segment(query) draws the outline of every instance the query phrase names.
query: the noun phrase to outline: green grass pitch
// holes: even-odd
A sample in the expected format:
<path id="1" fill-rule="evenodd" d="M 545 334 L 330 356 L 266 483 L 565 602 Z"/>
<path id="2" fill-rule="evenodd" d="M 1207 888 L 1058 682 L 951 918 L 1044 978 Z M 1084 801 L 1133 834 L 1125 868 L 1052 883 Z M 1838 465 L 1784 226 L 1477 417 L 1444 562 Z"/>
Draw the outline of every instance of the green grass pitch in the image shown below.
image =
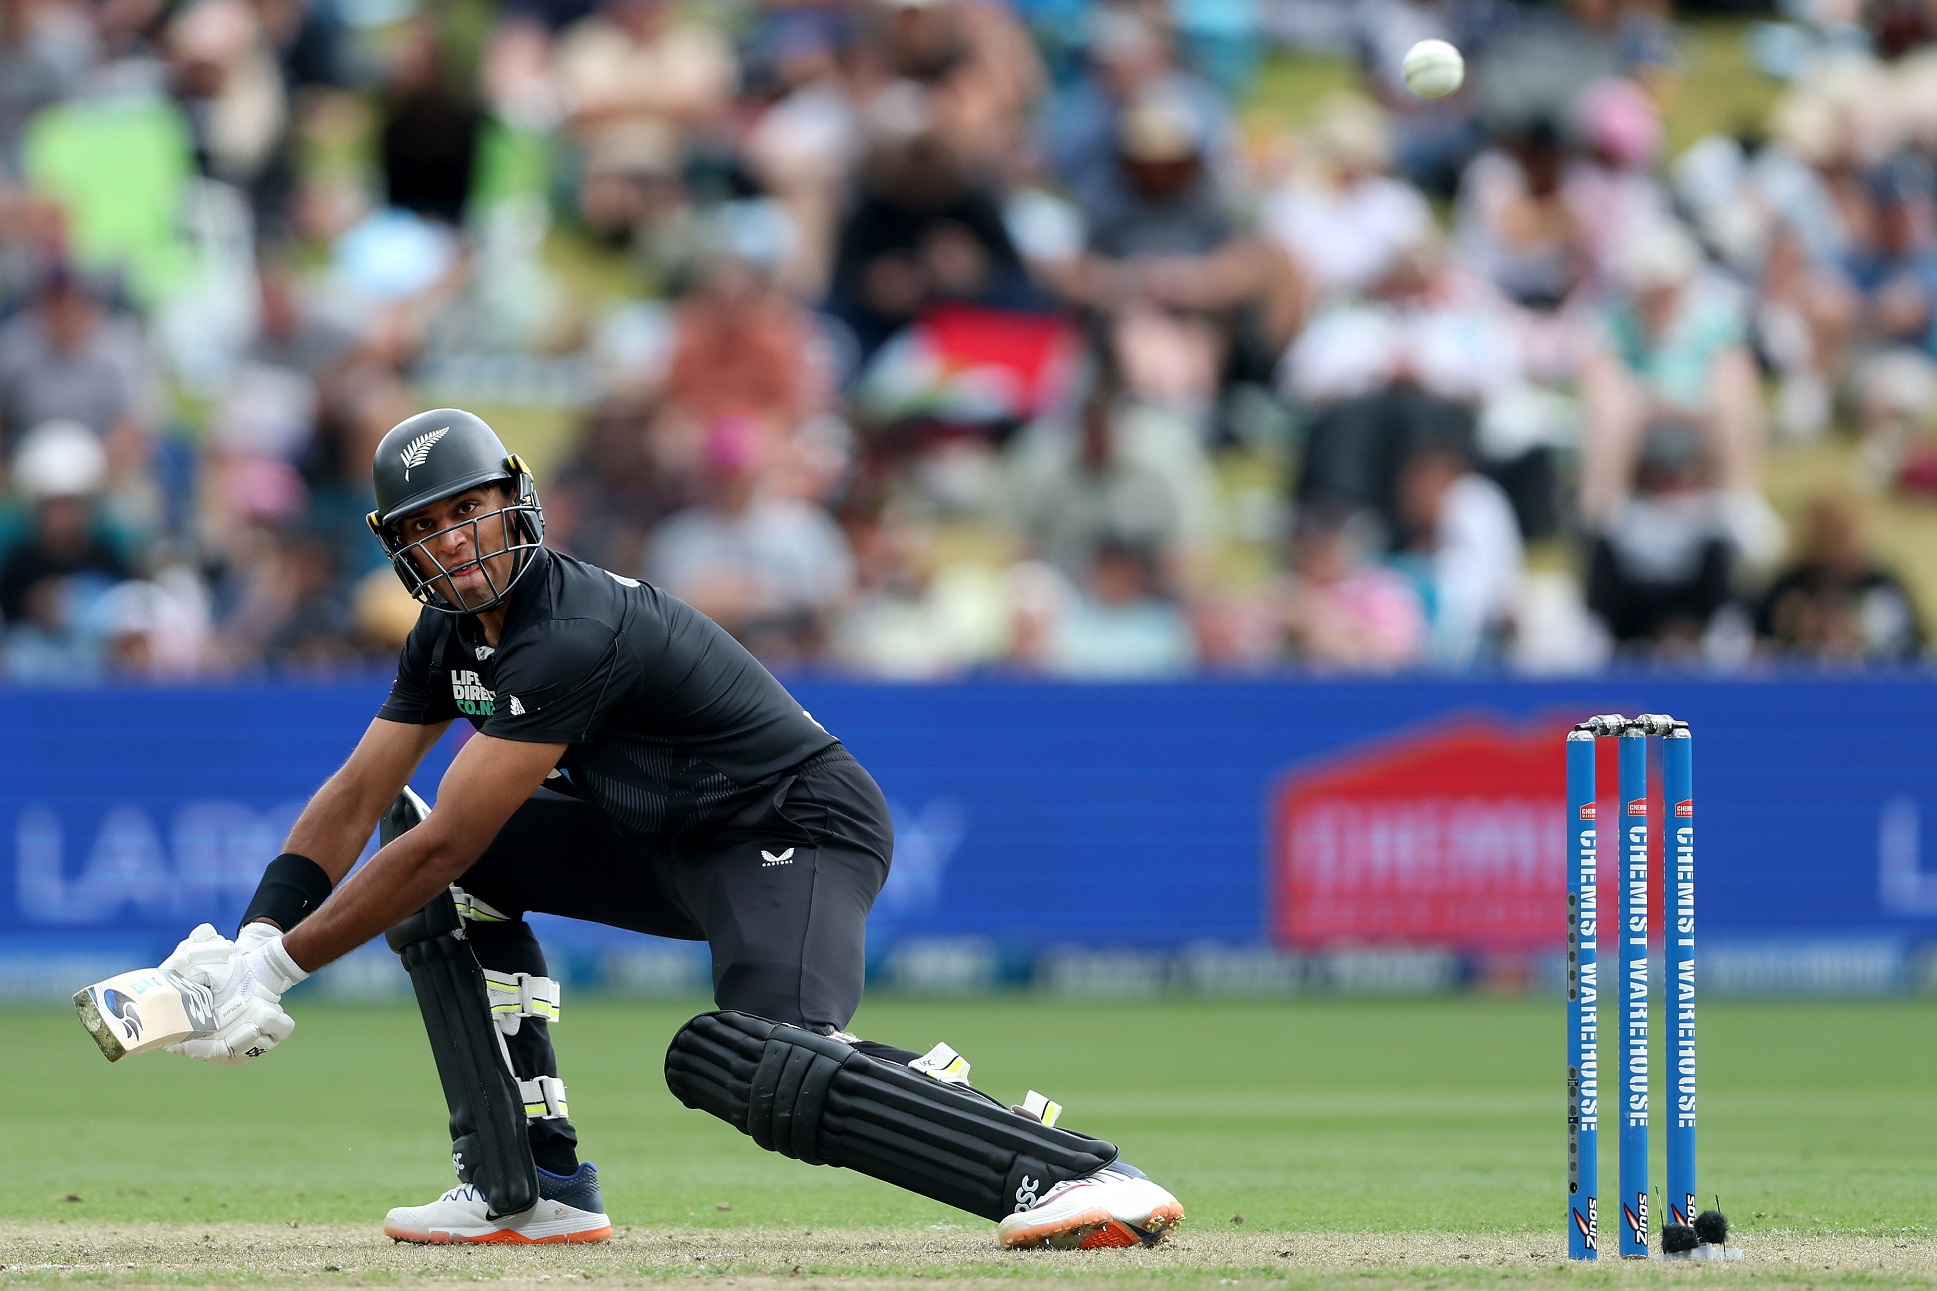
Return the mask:
<path id="1" fill-rule="evenodd" d="M 1558 1244 L 1564 1205 L 1563 1032 L 1558 1002 L 1492 998 L 1089 1001 L 1020 996 L 969 1000 L 875 999 L 855 1022 L 860 1032 L 918 1049 L 944 1039 L 972 1060 L 977 1085 L 1016 1102 L 1032 1086 L 1066 1104 L 1065 1123 L 1121 1142 L 1127 1156 L 1185 1199 L 1190 1233 L 1530 1234 Z M 6 1061 L 0 1076 L 0 1230 L 65 1221 L 66 1231 L 134 1224 L 378 1225 L 387 1206 L 425 1201 L 450 1184 L 444 1111 L 414 1010 L 295 1002 L 298 1032 L 282 1050 L 242 1069 L 213 1068 L 160 1053 L 107 1065 L 69 1012 L 21 1009 L 0 1014 Z M 1746 1244 L 1780 1235 L 1898 1238 L 1929 1250 L 1937 1216 L 1937 1001 L 1866 1003 L 1706 1002 L 1700 1017 L 1702 1193 L 1720 1197 Z M 586 1157 L 599 1163 L 614 1224 L 636 1229 L 808 1231 L 870 1226 L 980 1238 L 985 1224 L 846 1171 L 812 1168 L 766 1154 L 721 1123 L 674 1103 L 660 1073 L 667 1038 L 701 1002 L 571 1000 L 555 1035 Z M 1602 1134 L 1603 1198 L 1615 1180 L 1614 1134 Z"/>

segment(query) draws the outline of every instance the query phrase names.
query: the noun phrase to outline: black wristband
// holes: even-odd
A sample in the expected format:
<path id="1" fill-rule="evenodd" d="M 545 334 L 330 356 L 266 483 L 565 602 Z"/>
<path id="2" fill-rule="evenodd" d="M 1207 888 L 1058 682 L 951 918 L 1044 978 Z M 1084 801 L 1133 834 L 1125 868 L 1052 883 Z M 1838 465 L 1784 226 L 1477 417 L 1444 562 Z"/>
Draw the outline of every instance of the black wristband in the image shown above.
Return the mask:
<path id="1" fill-rule="evenodd" d="M 328 897 L 334 885 L 322 867 L 309 858 L 293 853 L 283 853 L 269 863 L 241 920 L 241 927 L 262 918 L 273 920 L 285 933 L 292 929 Z"/>

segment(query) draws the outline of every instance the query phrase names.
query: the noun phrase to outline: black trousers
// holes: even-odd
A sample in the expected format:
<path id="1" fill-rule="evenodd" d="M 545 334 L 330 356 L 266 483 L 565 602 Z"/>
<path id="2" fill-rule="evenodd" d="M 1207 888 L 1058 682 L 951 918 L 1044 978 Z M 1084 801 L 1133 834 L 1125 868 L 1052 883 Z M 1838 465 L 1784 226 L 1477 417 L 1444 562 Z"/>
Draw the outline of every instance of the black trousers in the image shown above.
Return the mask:
<path id="1" fill-rule="evenodd" d="M 513 816 L 457 885 L 507 916 L 507 922 L 472 922 L 467 932 L 481 965 L 496 972 L 548 975 L 542 949 L 523 915 L 538 911 L 664 937 L 709 943 L 717 1006 L 825 1032 L 844 1029 L 859 1005 L 865 976 L 865 918 L 889 871 L 893 832 L 885 799 L 867 771 L 838 745 L 788 773 L 718 826 L 690 836 L 641 836 L 619 833 L 594 806 L 541 788 Z M 520 1078 L 558 1074 L 546 1023 L 528 1017 L 506 1043 Z M 576 1168 L 576 1133 L 567 1120 L 532 1120 L 533 1157 L 546 1170 L 567 1175 Z"/>

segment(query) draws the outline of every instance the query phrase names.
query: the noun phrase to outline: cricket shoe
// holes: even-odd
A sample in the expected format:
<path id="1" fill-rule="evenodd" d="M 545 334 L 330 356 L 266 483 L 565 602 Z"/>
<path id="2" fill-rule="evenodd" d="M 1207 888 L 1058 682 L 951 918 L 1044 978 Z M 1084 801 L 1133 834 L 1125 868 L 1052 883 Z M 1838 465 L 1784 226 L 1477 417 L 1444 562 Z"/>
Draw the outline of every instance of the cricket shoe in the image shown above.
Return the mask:
<path id="1" fill-rule="evenodd" d="M 607 1240 L 613 1232 L 603 1208 L 595 1166 L 584 1162 L 572 1176 L 560 1176 L 538 1168 L 540 1200 L 531 1209 L 492 1219 L 488 1202 L 475 1186 L 464 1184 L 451 1189 L 436 1201 L 424 1206 L 394 1208 L 387 1213 L 383 1232 L 397 1241 L 431 1244 L 521 1244 L 597 1242 Z"/>
<path id="2" fill-rule="evenodd" d="M 1058 1183 L 1031 1207 L 1002 1219 L 997 1238 L 1005 1248 L 1090 1249 L 1157 1245 L 1184 1219 L 1184 1209 L 1175 1197 L 1134 1167 L 1120 1161 L 1092 1174 Z"/>

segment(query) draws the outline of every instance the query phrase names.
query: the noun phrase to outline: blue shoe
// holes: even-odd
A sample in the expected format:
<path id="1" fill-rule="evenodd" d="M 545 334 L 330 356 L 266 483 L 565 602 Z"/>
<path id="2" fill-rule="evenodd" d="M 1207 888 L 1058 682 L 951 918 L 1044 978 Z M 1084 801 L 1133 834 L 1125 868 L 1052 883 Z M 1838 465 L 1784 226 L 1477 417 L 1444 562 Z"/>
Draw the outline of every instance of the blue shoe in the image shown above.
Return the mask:
<path id="1" fill-rule="evenodd" d="M 589 1213 L 604 1215 L 596 1167 L 591 1162 L 582 1162 L 571 1176 L 561 1176 L 539 1167 L 537 1171 L 540 1199 L 555 1201 Z"/>

